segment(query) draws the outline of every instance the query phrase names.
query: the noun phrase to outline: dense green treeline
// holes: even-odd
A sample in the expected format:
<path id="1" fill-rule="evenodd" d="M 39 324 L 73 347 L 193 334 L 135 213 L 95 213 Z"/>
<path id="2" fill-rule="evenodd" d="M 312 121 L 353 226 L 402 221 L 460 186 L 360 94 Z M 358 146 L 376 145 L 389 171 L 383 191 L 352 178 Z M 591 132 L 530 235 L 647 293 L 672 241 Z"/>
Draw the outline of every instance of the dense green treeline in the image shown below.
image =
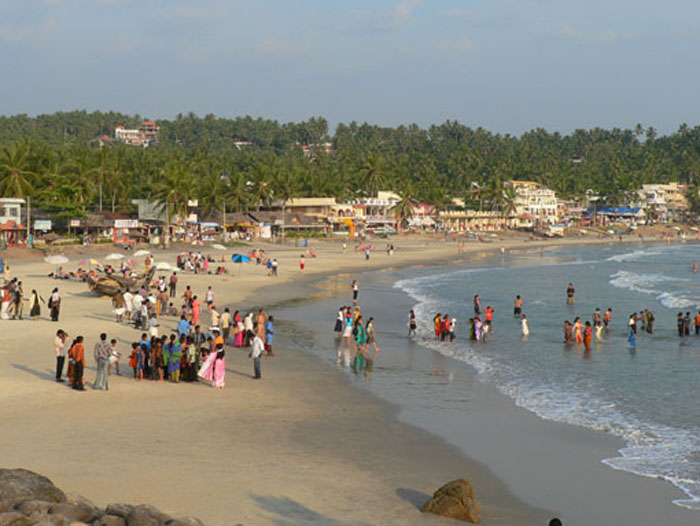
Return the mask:
<path id="1" fill-rule="evenodd" d="M 301 196 L 333 196 L 344 198 L 373 195 L 380 189 L 393 189 L 405 199 L 425 199 L 444 209 L 454 197 L 464 198 L 473 206 L 501 208 L 509 205 L 503 182 L 513 178 L 540 181 L 564 196 L 578 198 L 590 189 L 603 195 L 609 204 L 619 203 L 643 183 L 678 181 L 696 186 L 700 179 L 700 128 L 681 125 L 676 133 L 659 137 L 653 128 L 576 130 L 568 136 L 537 129 L 516 137 L 470 128 L 452 120 L 426 129 L 414 125 L 391 128 L 358 123 L 339 124 L 332 135 L 326 120 L 320 117 L 297 123 L 281 124 L 275 121 L 248 117 L 226 119 L 213 116 L 179 115 L 173 120 L 157 120 L 162 127 L 160 145 L 146 149 L 119 145 L 99 147 L 98 137 L 104 134 L 112 135 L 117 124 L 138 128 L 143 116 L 79 111 L 49 115 L 0 117 L 0 193 L 4 196 L 31 196 L 34 205 L 66 216 L 80 215 L 98 208 L 113 210 L 129 209 L 133 198 L 149 197 L 168 204 L 173 212 L 184 209 L 188 199 L 198 198 L 207 212 L 253 208 L 277 199 Z M 326 155 L 321 143 L 332 142 L 333 152 Z M 233 141 L 248 141 L 253 145 L 237 148 Z M 311 154 L 306 156 L 300 146 L 309 146 Z"/>

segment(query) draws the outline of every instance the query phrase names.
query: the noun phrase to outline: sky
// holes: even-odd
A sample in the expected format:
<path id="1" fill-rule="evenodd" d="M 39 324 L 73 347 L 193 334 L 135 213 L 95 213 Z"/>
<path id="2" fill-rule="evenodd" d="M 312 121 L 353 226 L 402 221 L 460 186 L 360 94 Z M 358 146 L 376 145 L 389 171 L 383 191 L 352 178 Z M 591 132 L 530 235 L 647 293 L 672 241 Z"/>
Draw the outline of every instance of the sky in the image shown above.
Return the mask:
<path id="1" fill-rule="evenodd" d="M 249 115 L 289 122 L 323 115 L 332 124 L 354 121 L 390 126 L 415 123 L 423 127 L 451 120 L 501 133 L 517 134 L 538 127 L 567 134 L 576 128 L 653 126 L 662 133 L 673 133 L 682 122 L 694 127 L 700 119 L 700 2 L 694 0 L 63 0 L 0 0 L 0 114 L 36 114 L 77 109 L 138 113 L 148 118 L 172 118 L 179 113 L 213 114 L 224 117 Z"/>

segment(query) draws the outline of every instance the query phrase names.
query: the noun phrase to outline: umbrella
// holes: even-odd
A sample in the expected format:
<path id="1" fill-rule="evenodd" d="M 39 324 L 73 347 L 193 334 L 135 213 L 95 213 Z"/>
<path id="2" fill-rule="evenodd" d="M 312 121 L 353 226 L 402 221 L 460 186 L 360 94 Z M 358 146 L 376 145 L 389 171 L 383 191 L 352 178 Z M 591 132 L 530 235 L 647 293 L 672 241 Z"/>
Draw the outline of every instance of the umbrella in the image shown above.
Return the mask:
<path id="1" fill-rule="evenodd" d="M 137 251 L 134 254 L 135 257 L 139 257 L 149 255 L 152 253 L 148 250 L 142 249 Z"/>
<path id="2" fill-rule="evenodd" d="M 172 266 L 169 263 L 165 262 L 160 262 L 156 264 L 155 268 L 158 270 L 163 270 L 165 271 L 172 270 Z"/>
<path id="3" fill-rule="evenodd" d="M 117 260 L 121 259 L 125 257 L 123 254 L 117 253 L 112 253 L 105 257 L 105 260 Z"/>
<path id="4" fill-rule="evenodd" d="M 213 248 L 217 250 L 222 250 L 220 251 L 226 250 L 226 247 L 220 244 L 213 244 L 212 247 Z"/>
<path id="5" fill-rule="evenodd" d="M 51 264 L 58 265 L 67 263 L 70 260 L 66 257 L 61 255 L 51 255 L 53 256 L 48 256 L 44 258 L 44 261 Z"/>
<path id="6" fill-rule="evenodd" d="M 232 261 L 235 263 L 243 263 L 251 261 L 251 260 L 252 259 L 247 256 L 240 254 L 234 254 L 232 257 Z"/>

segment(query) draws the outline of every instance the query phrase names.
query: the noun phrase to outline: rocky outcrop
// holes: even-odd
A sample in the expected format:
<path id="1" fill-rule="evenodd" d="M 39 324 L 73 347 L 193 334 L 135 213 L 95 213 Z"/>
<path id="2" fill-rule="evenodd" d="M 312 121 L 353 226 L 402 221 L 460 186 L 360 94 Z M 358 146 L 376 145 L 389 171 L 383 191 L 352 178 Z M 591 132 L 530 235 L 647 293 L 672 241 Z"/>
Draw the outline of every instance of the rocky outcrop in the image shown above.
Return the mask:
<path id="1" fill-rule="evenodd" d="M 429 501 L 424 504 L 420 511 L 476 524 L 481 522 L 481 505 L 477 500 L 471 483 L 465 479 L 457 479 L 446 484 L 437 490 Z"/>
<path id="2" fill-rule="evenodd" d="M 161 526 L 205 526 L 200 520 L 192 517 L 174 518 L 149 505 L 133 505 L 120 503 L 110 504 L 103 510 L 84 497 L 76 494 L 66 494 L 58 488 L 46 477 L 24 469 L 0 469 L 0 526 Z"/>

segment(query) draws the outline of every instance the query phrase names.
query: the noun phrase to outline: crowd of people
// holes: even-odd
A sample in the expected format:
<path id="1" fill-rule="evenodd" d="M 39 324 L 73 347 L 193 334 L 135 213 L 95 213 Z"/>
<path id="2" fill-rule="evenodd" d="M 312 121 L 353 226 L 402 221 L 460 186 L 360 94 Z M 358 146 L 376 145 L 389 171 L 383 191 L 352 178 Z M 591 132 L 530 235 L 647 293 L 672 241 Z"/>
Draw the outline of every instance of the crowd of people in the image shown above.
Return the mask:
<path id="1" fill-rule="evenodd" d="M 336 335 L 336 354 L 337 364 L 351 368 L 355 373 L 371 372 L 376 356 L 380 351 L 377 341 L 373 317 L 369 317 L 365 323 L 359 303 L 359 280 L 353 280 L 351 287 L 353 306 L 342 306 L 338 309 L 334 329 Z"/>

